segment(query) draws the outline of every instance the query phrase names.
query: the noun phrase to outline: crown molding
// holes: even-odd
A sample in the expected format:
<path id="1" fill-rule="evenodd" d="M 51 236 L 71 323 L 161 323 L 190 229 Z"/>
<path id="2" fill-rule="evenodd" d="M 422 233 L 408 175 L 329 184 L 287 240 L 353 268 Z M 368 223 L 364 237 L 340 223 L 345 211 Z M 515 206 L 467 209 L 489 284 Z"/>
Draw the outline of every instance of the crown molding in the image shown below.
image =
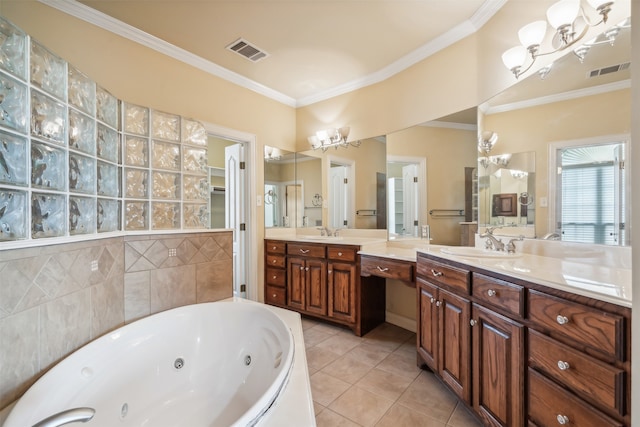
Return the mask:
<path id="1" fill-rule="evenodd" d="M 242 76 L 203 58 L 158 38 L 74 0 L 37 0 L 40 2 L 67 14 L 134 42 L 149 48 L 208 73 L 292 107 L 296 106 L 295 99 Z"/>
<path id="2" fill-rule="evenodd" d="M 383 81 L 474 33 L 480 28 L 505 4 L 507 0 L 486 0 L 470 19 L 462 23 L 433 40 L 384 68 L 365 77 L 348 82 L 311 96 L 295 99 L 247 78 L 176 46 L 74 0 L 38 0 L 39 2 L 79 19 L 163 54 L 225 80 L 292 107 L 301 107 L 332 98 Z"/>
<path id="3" fill-rule="evenodd" d="M 550 95 L 512 103 L 491 106 L 487 103 L 481 104 L 478 108 L 480 111 L 487 115 L 511 111 L 558 102 L 606 93 L 631 88 L 631 79 L 619 81 L 607 84 Z"/>
<path id="4" fill-rule="evenodd" d="M 431 121 L 420 124 L 419 126 L 428 127 L 445 128 L 461 130 L 470 131 L 476 131 L 478 128 L 476 124 L 470 124 L 450 122 L 439 121 L 435 120 L 436 121 Z"/>

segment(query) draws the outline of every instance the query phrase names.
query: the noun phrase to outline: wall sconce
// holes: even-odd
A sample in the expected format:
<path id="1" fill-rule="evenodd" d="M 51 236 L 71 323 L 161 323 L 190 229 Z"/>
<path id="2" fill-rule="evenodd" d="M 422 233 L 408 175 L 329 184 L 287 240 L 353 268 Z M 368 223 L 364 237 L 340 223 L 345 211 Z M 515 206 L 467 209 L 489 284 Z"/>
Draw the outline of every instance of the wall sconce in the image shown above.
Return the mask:
<path id="1" fill-rule="evenodd" d="M 479 135 L 478 142 L 478 150 L 486 156 L 492 149 L 496 143 L 498 139 L 498 133 L 491 131 L 484 131 Z"/>
<path id="2" fill-rule="evenodd" d="M 279 160 L 281 159 L 281 155 L 279 149 L 272 147 L 268 146 L 264 146 L 264 160 L 267 161 Z"/>
<path id="3" fill-rule="evenodd" d="M 523 179 L 527 177 L 528 175 L 529 174 L 525 171 L 518 170 L 512 169 L 514 170 L 510 170 L 511 176 L 515 179 Z"/>
<path id="4" fill-rule="evenodd" d="M 547 20 L 539 20 L 526 25 L 519 30 L 518 35 L 521 45 L 511 48 L 503 53 L 502 58 L 504 65 L 518 78 L 532 67 L 538 57 L 555 53 L 563 50 L 575 44 L 584 37 L 588 29 L 607 22 L 608 16 L 614 1 L 610 0 L 586 0 L 590 8 L 600 15 L 600 21 L 594 22 L 587 16 L 580 0 L 561 0 L 547 9 Z M 541 53 L 540 48 L 547 31 L 548 24 L 555 29 L 551 50 Z M 530 64 L 524 68 L 527 60 L 527 52 L 529 56 Z M 587 51 L 581 52 L 583 58 Z"/>
<path id="5" fill-rule="evenodd" d="M 507 166 L 511 158 L 511 154 L 504 154 L 502 155 L 498 155 L 489 157 L 490 162 L 496 165 L 501 166 Z"/>
<path id="6" fill-rule="evenodd" d="M 358 148 L 361 144 L 360 140 L 348 142 L 347 139 L 350 131 L 350 127 L 344 127 L 337 129 L 334 128 L 325 130 L 318 131 L 315 135 L 308 137 L 308 140 L 313 149 L 321 148 L 323 152 L 332 147 L 336 148 L 341 147 L 348 148 L 350 145 Z"/>

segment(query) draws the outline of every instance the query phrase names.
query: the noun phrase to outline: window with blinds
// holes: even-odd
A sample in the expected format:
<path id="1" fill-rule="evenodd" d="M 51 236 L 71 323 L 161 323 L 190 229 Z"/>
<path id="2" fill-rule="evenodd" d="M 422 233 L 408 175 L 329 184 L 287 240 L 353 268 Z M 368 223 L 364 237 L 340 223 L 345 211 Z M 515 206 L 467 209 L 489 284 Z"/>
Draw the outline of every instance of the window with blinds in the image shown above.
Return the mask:
<path id="1" fill-rule="evenodd" d="M 558 151 L 560 170 L 558 177 L 558 184 L 560 188 L 558 206 L 560 210 L 558 227 L 564 241 L 615 245 L 624 244 L 624 207 L 625 201 L 623 163 L 621 162 L 622 144 L 617 143 L 604 145 L 566 148 Z"/>

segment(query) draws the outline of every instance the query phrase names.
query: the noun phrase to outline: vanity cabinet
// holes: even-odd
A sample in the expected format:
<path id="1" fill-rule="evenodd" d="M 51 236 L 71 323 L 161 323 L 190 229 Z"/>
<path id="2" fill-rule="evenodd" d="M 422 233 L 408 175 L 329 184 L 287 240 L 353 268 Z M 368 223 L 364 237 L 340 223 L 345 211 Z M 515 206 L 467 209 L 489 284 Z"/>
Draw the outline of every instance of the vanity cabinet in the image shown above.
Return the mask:
<path id="1" fill-rule="evenodd" d="M 418 347 L 418 353 L 423 360 L 433 371 L 438 373 L 444 382 L 465 402 L 470 403 L 471 380 L 470 375 L 470 332 L 468 327 L 470 319 L 470 301 L 438 287 L 419 277 L 417 281 L 419 322 L 417 331 Z"/>
<path id="2" fill-rule="evenodd" d="M 265 303 L 284 307 L 311 316 L 350 327 L 356 335 L 360 336 L 384 322 L 385 310 L 385 289 L 383 280 L 375 277 L 366 278 L 360 277 L 360 265 L 359 246 L 276 240 L 265 240 Z"/>
<path id="3" fill-rule="evenodd" d="M 417 261 L 417 293 L 418 315 L 417 351 L 420 361 L 432 369 L 475 413 L 486 426 L 630 426 L 630 309 L 613 304 L 525 281 L 420 252 Z"/>

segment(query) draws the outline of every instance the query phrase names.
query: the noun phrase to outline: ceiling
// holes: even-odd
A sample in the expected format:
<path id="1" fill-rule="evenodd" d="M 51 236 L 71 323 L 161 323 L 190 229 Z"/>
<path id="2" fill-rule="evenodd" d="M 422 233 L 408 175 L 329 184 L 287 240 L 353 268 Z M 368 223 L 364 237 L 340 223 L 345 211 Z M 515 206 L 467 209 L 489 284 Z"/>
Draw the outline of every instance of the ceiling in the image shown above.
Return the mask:
<path id="1" fill-rule="evenodd" d="M 68 0 L 62 1 L 40 0 L 58 9 L 62 3 L 77 11 L 81 7 L 88 10 L 79 12 L 101 21 L 107 16 L 111 31 L 125 34 L 130 32 L 128 26 L 135 27 L 138 38 L 159 39 L 167 43 L 166 48 L 188 53 L 199 60 L 203 59 L 222 68 L 222 74 L 255 90 L 268 92 L 294 106 L 305 105 L 383 80 L 477 30 L 505 4 L 506 0 L 122 0 Z M 268 54 L 264 59 L 253 62 L 225 48 L 240 37 Z"/>

